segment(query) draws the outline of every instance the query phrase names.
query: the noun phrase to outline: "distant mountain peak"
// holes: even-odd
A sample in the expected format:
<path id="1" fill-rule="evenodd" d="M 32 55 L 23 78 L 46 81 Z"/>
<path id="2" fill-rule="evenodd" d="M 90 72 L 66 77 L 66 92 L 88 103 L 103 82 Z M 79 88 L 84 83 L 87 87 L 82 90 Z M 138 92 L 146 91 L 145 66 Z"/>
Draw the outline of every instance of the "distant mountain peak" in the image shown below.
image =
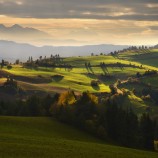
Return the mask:
<path id="1" fill-rule="evenodd" d="M 0 24 L 0 28 L 5 28 L 7 27 L 3 24 Z"/>
<path id="2" fill-rule="evenodd" d="M 10 29 L 11 28 L 25 28 L 20 25 L 18 24 L 11 25 L 13 26 L 8 27 L 3 24 L 0 24 L 0 28 Z"/>
<path id="3" fill-rule="evenodd" d="M 24 27 L 18 24 L 15 24 L 9 27 L 5 26 L 4 24 L 0 24 L 0 29 L 6 28 L 4 29 L 9 30 L 15 29 L 20 30 L 31 30 L 38 31 L 40 30 L 30 27 Z"/>
<path id="4" fill-rule="evenodd" d="M 16 28 L 18 29 L 21 28 L 19 29 L 24 28 L 22 26 L 18 24 L 15 24 L 10 27 L 12 28 Z"/>
<path id="5" fill-rule="evenodd" d="M 39 30 L 35 28 L 22 26 L 18 24 L 15 24 L 11 26 L 6 26 L 2 24 L 0 24 L 0 39 L 15 41 L 19 42 L 20 41 L 24 41 L 22 42 L 27 43 L 31 40 L 34 41 L 38 41 L 40 39 L 51 39 L 52 37 L 51 35 L 46 32 Z"/>

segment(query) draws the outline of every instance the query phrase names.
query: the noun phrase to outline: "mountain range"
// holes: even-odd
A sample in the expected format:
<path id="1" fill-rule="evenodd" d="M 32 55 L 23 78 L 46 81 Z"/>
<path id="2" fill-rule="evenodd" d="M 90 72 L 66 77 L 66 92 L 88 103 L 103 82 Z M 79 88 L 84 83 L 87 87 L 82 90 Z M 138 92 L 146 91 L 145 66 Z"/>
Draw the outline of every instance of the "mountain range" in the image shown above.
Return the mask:
<path id="1" fill-rule="evenodd" d="M 158 49 L 158 44 L 153 47 L 156 49 Z"/>
<path id="2" fill-rule="evenodd" d="M 92 54 L 90 53 L 98 54 L 102 53 L 107 54 L 113 51 L 121 50 L 128 47 L 127 45 L 108 45 L 110 44 L 94 45 L 76 46 L 45 46 L 39 47 L 32 45 L 24 43 L 18 43 L 11 41 L 0 40 L 0 59 L 5 59 L 10 61 L 14 61 L 17 59 L 19 59 L 23 61 L 28 59 L 29 56 L 32 56 L 33 58 L 37 58 L 40 56 L 50 56 L 51 54 L 55 55 L 56 54 L 61 54 L 59 55 L 65 57 L 72 56 L 87 56 Z"/>
<path id="3" fill-rule="evenodd" d="M 20 43 L 27 43 L 39 46 L 48 45 L 82 45 L 88 42 L 89 41 L 83 41 L 72 39 L 59 39 L 50 34 L 32 27 L 25 27 L 18 24 L 15 24 L 11 26 L 5 26 L 4 24 L 0 24 L 0 40 L 5 40 L 14 41 Z"/>
<path id="4" fill-rule="evenodd" d="M 22 27 L 21 25 L 15 24 L 9 27 L 4 26 L 6 25 L 0 24 L 0 39 L 3 40 L 9 40 L 19 42 L 23 42 L 30 43 L 37 42 L 37 41 L 42 39 L 43 41 L 47 39 L 48 40 L 52 39 L 52 36 L 47 33 L 37 29 L 28 27 Z"/>
<path id="5" fill-rule="evenodd" d="M 9 27 L 4 26 L 6 25 L 0 24 L 0 34 L 3 35 L 1 34 L 16 35 L 24 35 L 22 36 L 26 35 L 29 36 L 36 35 L 41 36 L 50 37 L 50 35 L 44 32 L 34 28 L 26 27 L 22 27 L 21 25 L 15 24 Z"/>
<path id="6" fill-rule="evenodd" d="M 29 56 L 32 56 L 33 58 L 37 58 L 40 56 L 49 56 L 52 54 L 59 54 L 64 57 L 69 56 L 86 56 L 92 54 L 90 53 L 98 54 L 102 53 L 107 54 L 114 51 L 121 50 L 130 46 L 125 45 L 115 45 L 109 44 L 93 45 L 73 46 L 52 46 L 52 43 L 49 47 L 48 44 L 50 43 L 48 42 L 53 43 L 57 42 L 57 39 L 53 39 L 53 37 L 47 33 L 34 28 L 26 27 L 20 26 L 22 25 L 15 24 L 9 27 L 6 26 L 2 24 L 0 24 L 0 60 L 5 59 L 10 61 L 14 61 L 17 59 L 19 59 L 23 61 L 28 59 Z M 40 40 L 45 41 L 46 45 L 40 47 L 33 44 L 27 44 L 30 43 L 34 43 L 31 41 L 38 41 Z M 81 41 L 77 41 L 70 39 L 66 39 L 68 40 L 63 40 L 62 43 L 73 43 L 77 42 L 81 43 Z"/>

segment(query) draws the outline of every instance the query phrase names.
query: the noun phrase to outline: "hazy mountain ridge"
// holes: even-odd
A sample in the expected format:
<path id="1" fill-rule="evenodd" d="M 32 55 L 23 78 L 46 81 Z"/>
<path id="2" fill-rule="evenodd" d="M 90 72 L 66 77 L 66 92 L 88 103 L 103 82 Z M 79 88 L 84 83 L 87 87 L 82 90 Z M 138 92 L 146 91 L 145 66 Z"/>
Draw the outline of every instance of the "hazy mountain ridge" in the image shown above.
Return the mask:
<path id="1" fill-rule="evenodd" d="M 158 44 L 153 47 L 156 49 L 158 49 Z"/>
<path id="2" fill-rule="evenodd" d="M 4 26 L 6 25 L 0 24 L 0 40 L 9 40 L 19 42 L 34 43 L 32 42 L 38 43 L 39 40 L 42 39 L 45 41 L 53 38 L 52 37 L 52 36 L 47 33 L 37 29 L 28 27 L 23 27 L 17 24 L 13 24 L 15 25 L 8 27 Z"/>
<path id="3" fill-rule="evenodd" d="M 33 34 L 37 34 L 43 36 L 41 35 L 46 36 L 51 36 L 45 32 L 41 31 L 40 30 L 28 27 L 23 27 L 17 24 L 15 24 L 9 27 L 4 26 L 6 25 L 0 24 L 0 34 L 6 34 L 10 35 L 9 34 L 11 35 L 18 34 L 16 35 L 21 34 L 25 35 L 24 34 L 26 33 L 31 35 Z"/>
<path id="4" fill-rule="evenodd" d="M 71 39 L 72 38 L 64 39 L 59 39 L 52 37 L 54 36 L 44 31 L 42 31 L 38 29 L 30 27 L 24 27 L 18 24 L 15 24 L 11 26 L 5 26 L 4 24 L 0 24 L 0 40 L 13 41 L 20 43 L 29 43 L 33 45 L 39 45 L 37 46 L 47 45 L 51 45 L 55 44 L 60 45 L 81 45 L 87 43 L 87 41 L 83 41 Z"/>
<path id="5" fill-rule="evenodd" d="M 111 52 L 112 51 L 119 50 L 129 47 L 125 45 L 110 45 L 106 44 L 98 45 L 94 45 L 76 46 L 47 46 L 39 47 L 32 45 L 24 43 L 18 43 L 11 41 L 0 40 L 0 56 L 1 60 L 3 57 L 4 59 L 12 61 L 16 59 L 26 60 L 30 56 L 34 57 L 32 58 L 37 58 L 40 56 L 50 56 L 51 54 L 55 55 L 56 54 L 61 54 L 59 55 L 64 57 L 69 56 L 87 56 L 92 54 L 90 53 L 98 54 L 102 53 L 107 54 Z"/>

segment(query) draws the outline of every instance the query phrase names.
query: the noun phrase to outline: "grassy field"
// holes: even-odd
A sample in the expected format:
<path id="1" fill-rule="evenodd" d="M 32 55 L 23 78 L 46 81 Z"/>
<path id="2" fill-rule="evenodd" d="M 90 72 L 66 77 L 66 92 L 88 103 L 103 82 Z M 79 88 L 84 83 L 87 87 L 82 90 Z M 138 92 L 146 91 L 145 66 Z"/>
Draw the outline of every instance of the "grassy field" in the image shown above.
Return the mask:
<path id="1" fill-rule="evenodd" d="M 141 81 L 147 84 L 149 84 L 154 87 L 157 88 L 158 88 L 158 75 L 154 75 L 149 77 L 143 78 L 142 77 Z"/>
<path id="2" fill-rule="evenodd" d="M 158 56 L 158 50 L 149 50 L 149 52 L 142 52 L 144 51 L 136 52 L 132 52 L 130 51 L 120 54 L 116 57 L 110 56 L 111 55 L 103 56 L 99 56 L 77 57 L 71 57 L 63 59 L 65 64 L 71 64 L 74 68 L 71 70 L 66 70 L 63 68 L 44 68 L 40 67 L 37 69 L 28 69 L 21 66 L 13 65 L 12 70 L 4 69 L 9 73 L 17 76 L 16 79 L 24 90 L 33 90 L 33 89 L 41 91 L 51 92 L 55 91 L 56 92 L 64 90 L 70 88 L 76 91 L 81 92 L 87 90 L 91 92 L 109 92 L 109 85 L 115 83 L 119 79 L 124 80 L 131 76 L 135 76 L 138 71 L 142 74 L 147 70 L 151 69 L 154 70 L 158 70 L 158 64 L 157 60 Z M 121 68 L 116 66 L 117 67 L 107 67 L 106 71 L 102 69 L 99 65 L 102 61 L 106 64 L 115 64 L 118 62 L 127 65 L 131 64 L 137 67 L 125 67 Z M 95 79 L 95 80 L 99 79 L 101 82 L 99 86 L 95 88 L 91 86 L 91 81 Z M 108 74 L 114 77 L 109 79 L 108 78 L 100 79 L 100 75 Z M 85 62 L 90 62 L 92 66 L 91 69 L 86 69 Z M 55 75 L 60 75 L 60 78 L 54 78 Z M 141 66 L 143 63 L 143 68 L 139 68 L 138 66 Z M 156 79 L 153 79 L 154 84 Z M 145 82 L 148 82 L 146 78 Z M 151 78 L 150 80 L 151 84 L 152 82 Z M 3 80 L 0 80 L 1 84 Z"/>
<path id="3" fill-rule="evenodd" d="M 150 50 L 145 52 L 141 51 L 143 52 L 134 52 L 130 51 L 129 53 L 129 51 L 125 53 L 119 55 L 120 58 L 123 59 L 130 61 L 134 61 L 141 64 L 146 65 L 148 65 L 151 69 L 152 67 L 154 68 L 158 68 L 158 61 L 157 63 L 158 55 L 158 49 L 152 49 L 154 50 Z"/>
<path id="4" fill-rule="evenodd" d="M 0 117 L 0 157 L 5 158 L 32 158 L 36 157 L 41 158 L 47 158 L 51 157 L 60 158 L 72 157 L 77 158 L 94 158 L 98 157 L 115 158 L 115 157 L 120 158 L 128 157 L 129 158 L 157 158 L 158 153 L 143 151 L 139 150 L 131 149 L 105 144 L 101 141 L 83 132 L 77 130 L 71 127 L 58 122 L 51 118 L 46 118 L 38 117 L 34 118 L 28 117 L 27 118 L 23 117 Z"/>
<path id="5" fill-rule="evenodd" d="M 6 68 L 3 69 L 10 74 L 14 75 L 15 79 L 17 80 L 18 84 L 21 88 L 27 92 L 34 93 L 34 92 L 39 93 L 43 92 L 50 93 L 54 93 L 56 92 L 61 93 L 70 89 L 74 90 L 77 94 L 87 90 L 93 93 L 106 92 L 110 92 L 109 85 L 114 84 L 119 79 L 122 81 L 126 81 L 130 77 L 134 76 L 135 78 L 137 71 L 141 74 L 150 69 L 154 70 L 158 70 L 158 68 L 155 62 L 152 62 L 152 60 L 157 60 L 158 54 L 158 50 L 150 50 L 150 52 L 134 52 L 130 51 L 120 54 L 116 57 L 110 56 L 111 55 L 103 56 L 76 57 L 65 58 L 64 62 L 73 66 L 73 70 L 66 70 L 63 68 L 52 68 L 38 67 L 38 69 L 28 69 L 17 65 L 13 65 L 13 68 L 9 70 Z M 158 111 L 155 105 L 151 102 L 144 102 L 141 98 L 141 92 L 144 87 L 143 84 L 122 84 L 120 88 L 124 88 L 129 91 L 131 91 L 135 88 L 138 92 L 137 96 L 130 93 L 128 98 L 124 104 L 133 106 L 136 112 L 145 112 L 146 108 L 149 106 L 153 108 L 153 111 Z M 144 84 L 149 84 L 154 88 L 158 88 L 158 81 L 157 83 L 158 76 L 156 75 L 154 76 L 144 77 L 140 79 Z M 106 72 L 98 65 L 102 62 L 106 64 L 116 64 L 117 62 L 128 65 L 134 65 L 137 67 L 123 67 L 124 68 L 118 67 L 107 67 Z M 91 86 L 91 80 L 99 80 L 100 82 L 99 86 L 95 87 Z M 90 62 L 92 66 L 89 71 L 85 66 L 85 62 Z M 105 75 L 103 74 L 107 73 L 114 77 L 110 78 L 106 77 L 102 78 L 101 79 L 101 75 Z M 6 79 L 2 78 L 0 80 L 0 84 L 3 84 Z M 142 63 L 142 61 L 146 61 L 146 65 Z M 136 66 L 141 66 L 143 64 L 143 68 L 138 67 Z"/>
<path id="6" fill-rule="evenodd" d="M 141 84 L 135 83 L 130 84 L 126 82 L 129 77 L 136 76 L 137 71 L 142 74 L 147 70 L 158 70 L 158 64 L 157 60 L 158 56 L 158 50 L 151 50 L 148 52 L 128 52 L 121 54 L 117 57 L 110 56 L 75 57 L 65 58 L 64 63 L 71 64 L 74 68 L 71 70 L 66 70 L 63 68 L 46 68 L 40 67 L 37 69 L 28 69 L 17 65 L 13 65 L 13 68 L 9 70 L 5 67 L 3 70 L 17 80 L 18 85 L 25 91 L 51 93 L 57 92 L 60 93 L 70 88 L 74 90 L 77 94 L 87 90 L 94 93 L 103 92 L 110 92 L 109 85 L 115 83 L 119 78 L 123 84 L 118 88 L 125 88 L 128 92 L 127 97 L 123 100 L 121 100 L 121 105 L 125 108 L 131 106 L 138 115 L 145 111 L 150 105 L 150 114 L 153 116 L 157 116 L 158 108 L 152 101 L 144 101 L 141 97 L 141 92 L 146 84 L 150 84 L 154 88 L 158 88 L 158 75 L 148 77 L 144 77 L 139 80 L 143 83 Z M 31 158 L 36 157 L 43 158 L 56 157 L 63 158 L 68 157 L 95 158 L 99 157 L 114 158 L 112 157 L 122 158 L 126 157 L 131 158 L 158 158 L 158 153 L 136 150 L 105 144 L 106 143 L 85 133 L 66 125 L 62 124 L 51 118 L 38 117 L 34 118 L 28 117 L 0 117 L 0 158 Z M 137 67 L 107 67 L 106 73 L 99 65 L 101 61 L 106 63 L 104 64 L 116 64 L 117 62 L 128 65 L 134 65 Z M 91 80 L 99 80 L 100 82 L 99 87 L 91 87 Z M 88 71 L 85 66 L 85 62 L 90 62 L 92 66 Z M 0 78 L 0 86 L 6 81 L 6 78 Z M 112 76 L 112 78 L 105 77 L 103 78 L 100 77 L 105 74 Z M 137 95 L 132 93 L 133 87 L 137 91 Z M 144 68 L 139 68 L 142 64 Z"/>
<path id="7" fill-rule="evenodd" d="M 76 91 L 82 92 L 83 91 L 89 90 L 91 92 L 109 92 L 109 85 L 115 83 L 117 79 L 126 79 L 130 76 L 134 76 L 137 72 L 144 73 L 145 71 L 145 67 L 144 69 L 129 67 L 120 68 L 118 67 L 107 67 L 107 72 L 104 71 L 99 67 L 92 67 L 91 70 L 87 70 L 84 66 L 85 62 L 91 62 L 91 64 L 95 66 L 100 64 L 100 62 L 104 62 L 107 64 L 115 64 L 118 62 L 129 65 L 128 64 L 130 63 L 137 66 L 140 66 L 140 64 L 136 62 L 131 62 L 112 57 L 113 56 L 96 56 L 92 57 L 74 57 L 66 58 L 65 57 L 64 62 L 72 65 L 75 66 L 72 70 L 68 71 L 63 68 L 45 68 L 31 69 L 24 68 L 20 66 L 15 66 L 10 70 L 5 69 L 8 73 L 13 74 L 20 77 L 16 80 L 23 81 L 19 83 L 27 89 L 25 90 L 29 90 L 29 88 L 38 90 L 38 88 L 42 89 L 46 91 L 53 91 L 53 87 L 57 90 L 57 87 L 65 89 L 70 88 Z M 105 74 L 107 73 L 115 78 L 111 79 L 106 78 L 101 80 L 101 85 L 100 83 L 99 87 L 95 88 L 91 86 L 91 80 L 98 79 L 101 74 Z M 58 75 L 62 76 L 62 77 L 58 79 L 54 79 L 53 77 L 54 75 Z M 37 83 L 32 83 L 28 78 L 37 80 Z M 43 82 L 39 83 L 38 83 L 39 78 Z M 28 77 L 25 79 L 24 81 L 24 77 Z M 30 84 L 30 86 L 27 85 Z"/>

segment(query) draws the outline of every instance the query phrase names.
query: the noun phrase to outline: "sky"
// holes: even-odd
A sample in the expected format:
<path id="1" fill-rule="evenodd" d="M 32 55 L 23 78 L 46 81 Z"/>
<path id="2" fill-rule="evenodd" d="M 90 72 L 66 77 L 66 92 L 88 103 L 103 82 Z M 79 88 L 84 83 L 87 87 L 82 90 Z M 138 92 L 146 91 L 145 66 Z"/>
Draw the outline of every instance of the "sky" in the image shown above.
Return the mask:
<path id="1" fill-rule="evenodd" d="M 98 44 L 108 44 L 131 45 L 154 45 L 158 43 L 158 0 L 0 0 L 0 23 L 5 25 L 10 26 L 14 24 L 18 24 L 27 27 L 32 27 L 43 31 L 48 33 L 52 36 L 52 40 L 45 41 L 44 44 L 48 43 L 50 45 L 75 45 Z M 40 39 L 39 44 L 42 44 L 42 39 Z M 38 44 L 37 40 L 35 44 Z"/>

